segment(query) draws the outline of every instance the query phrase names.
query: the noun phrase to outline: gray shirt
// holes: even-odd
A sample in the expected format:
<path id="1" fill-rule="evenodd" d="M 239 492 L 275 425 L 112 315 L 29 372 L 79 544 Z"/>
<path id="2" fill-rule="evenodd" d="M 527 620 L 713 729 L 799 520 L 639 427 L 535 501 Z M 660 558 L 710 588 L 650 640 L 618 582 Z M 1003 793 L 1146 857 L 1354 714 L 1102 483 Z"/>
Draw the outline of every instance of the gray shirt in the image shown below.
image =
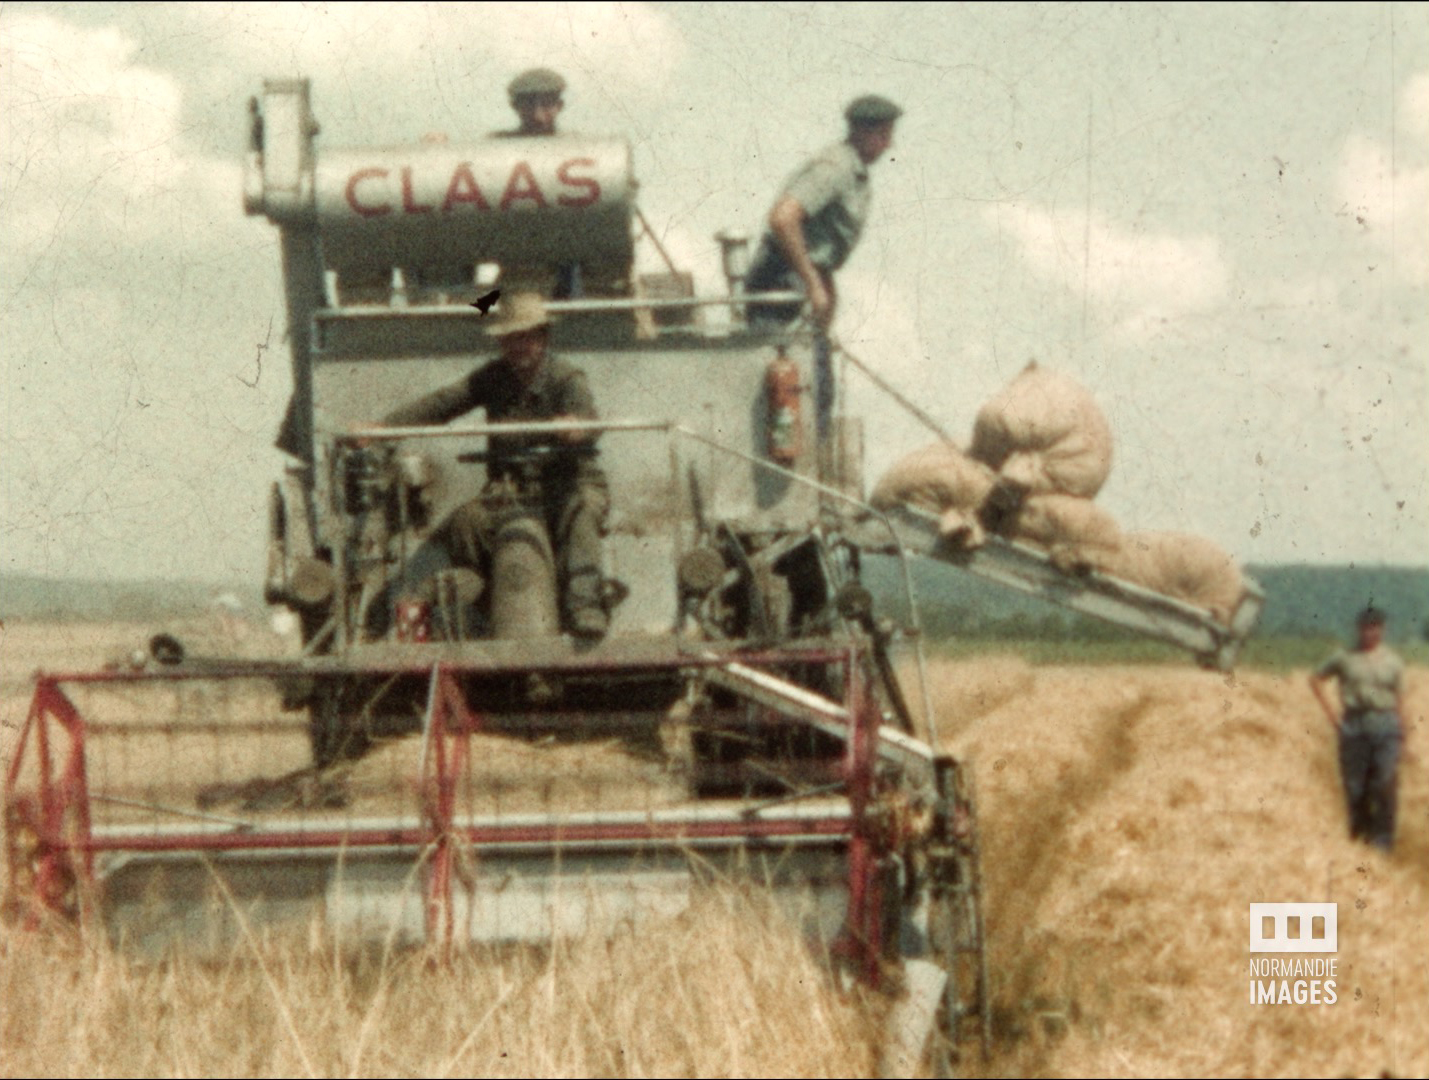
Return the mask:
<path id="1" fill-rule="evenodd" d="M 803 230 L 808 255 L 815 267 L 827 272 L 838 270 L 846 261 L 859 239 L 869 212 L 871 197 L 868 169 L 852 145 L 846 141 L 831 145 L 807 162 L 786 181 L 779 198 L 792 197 L 806 213 Z M 772 236 L 766 233 L 761 246 L 775 252 L 779 250 Z"/>
<path id="2" fill-rule="evenodd" d="M 1382 644 L 1370 651 L 1339 650 L 1319 666 L 1314 673 L 1320 678 L 1333 678 L 1338 681 L 1341 700 L 1347 713 L 1367 711 L 1392 711 L 1397 710 L 1404 668 L 1402 658 Z"/>

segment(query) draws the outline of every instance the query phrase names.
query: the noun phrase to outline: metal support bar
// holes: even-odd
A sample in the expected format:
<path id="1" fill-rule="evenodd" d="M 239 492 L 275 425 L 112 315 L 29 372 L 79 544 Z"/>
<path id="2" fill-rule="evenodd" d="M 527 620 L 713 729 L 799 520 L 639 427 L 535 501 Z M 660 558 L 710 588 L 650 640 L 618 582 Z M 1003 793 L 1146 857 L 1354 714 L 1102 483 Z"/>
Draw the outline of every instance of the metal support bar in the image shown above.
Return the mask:
<path id="1" fill-rule="evenodd" d="M 537 421 L 471 424 L 456 426 L 421 425 L 417 426 L 355 427 L 339 436 L 344 442 L 365 441 L 389 441 L 415 439 L 456 438 L 466 439 L 506 435 L 538 435 L 562 433 L 668 431 L 675 427 L 670 421 L 650 420 L 571 420 L 567 421 Z"/>
<path id="2" fill-rule="evenodd" d="M 941 534 L 936 515 L 914 507 L 899 507 L 886 513 L 904 549 L 957 567 L 983 578 L 1187 650 L 1204 663 L 1228 671 L 1257 620 L 1265 598 L 1258 584 L 1248 581 L 1246 593 L 1228 625 L 1219 622 L 1205 610 L 1142 587 L 1096 572 L 1074 577 L 1056 568 L 1044 553 L 994 536 L 973 550 L 949 548 Z"/>
<path id="3" fill-rule="evenodd" d="M 545 301 L 545 310 L 552 315 L 606 314 L 652 310 L 674 310 L 713 307 L 734 307 L 754 302 L 772 304 L 803 303 L 806 299 L 803 293 L 791 290 L 771 292 L 715 296 L 658 298 L 648 297 L 591 298 Z M 468 303 L 443 305 L 433 304 L 400 308 L 388 308 L 363 305 L 343 308 L 322 308 L 313 313 L 314 324 L 345 321 L 366 322 L 399 319 L 445 320 L 456 319 L 477 321 L 487 317 Z"/>
<path id="4" fill-rule="evenodd" d="M 841 740 L 849 740 L 854 726 L 854 714 L 847 708 L 823 696 L 780 677 L 737 662 L 726 662 L 705 672 L 703 676 L 707 681 L 762 705 L 801 721 Z M 930 770 L 935 756 L 931 748 L 912 736 L 880 725 L 877 732 L 878 756 L 915 771 Z"/>
<path id="5" fill-rule="evenodd" d="M 54 678 L 41 676 L 37 681 L 27 720 L 6 777 L 6 841 L 8 870 L 12 883 L 20 875 L 34 874 L 25 923 L 35 926 L 47 914 L 58 914 L 87 924 L 92 913 L 94 869 L 91 836 L 92 827 L 85 753 L 85 732 L 82 717 Z M 21 779 L 33 748 L 34 793 L 21 795 Z M 35 845 L 27 866 L 21 847 L 25 841 Z M 56 746 L 56 729 L 66 737 L 64 746 Z M 22 839 L 17 833 L 21 828 L 31 835 Z"/>

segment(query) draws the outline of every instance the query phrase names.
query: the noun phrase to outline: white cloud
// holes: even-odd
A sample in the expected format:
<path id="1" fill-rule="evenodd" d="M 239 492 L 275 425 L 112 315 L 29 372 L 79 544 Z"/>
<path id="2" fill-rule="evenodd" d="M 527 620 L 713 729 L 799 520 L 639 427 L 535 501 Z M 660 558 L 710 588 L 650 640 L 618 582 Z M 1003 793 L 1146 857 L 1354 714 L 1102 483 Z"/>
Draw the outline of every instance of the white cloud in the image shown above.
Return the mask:
<path id="1" fill-rule="evenodd" d="M 1405 133 L 1420 140 L 1424 143 L 1429 143 L 1429 71 L 1416 73 L 1408 79 L 1400 98 L 1397 121 Z"/>
<path id="2" fill-rule="evenodd" d="M 988 209 L 986 218 L 1018 243 L 1025 258 L 1038 275 L 1085 297 L 1132 339 L 1146 336 L 1162 323 L 1211 309 L 1226 296 L 1230 273 L 1218 240 L 1210 236 L 1183 236 L 1115 224 L 1096 212 L 1050 209 L 1016 202 Z"/>
<path id="3" fill-rule="evenodd" d="M 850 353 L 921 411 L 945 434 L 957 441 L 969 440 L 976 411 L 1012 374 L 982 343 L 931 339 L 924 310 L 917 294 L 890 287 L 887 278 L 868 266 L 846 269 L 838 275 L 839 305 L 834 327 L 837 338 Z M 851 415 L 864 418 L 865 472 L 869 487 L 900 457 L 938 438 L 931 428 L 863 373 L 852 366 L 843 369 L 844 409 Z"/>
<path id="4" fill-rule="evenodd" d="M 1392 143 L 1362 134 L 1350 135 L 1343 148 L 1339 173 L 1339 193 L 1358 226 L 1365 230 L 1376 249 L 1389 258 L 1392 272 L 1410 285 L 1429 285 L 1429 73 L 1418 73 L 1409 80 L 1401 94 L 1396 118 L 1399 137 Z"/>
<path id="5" fill-rule="evenodd" d="M 79 266 L 81 273 L 97 274 L 105 262 L 114 263 L 113 251 L 172 237 L 183 221 L 229 214 L 237 196 L 237 164 L 204 159 L 187 146 L 181 121 L 182 91 L 175 78 L 136 62 L 136 43 L 118 30 L 75 27 L 43 13 L 23 12 L 0 20 L 0 142 L 5 148 L 3 195 L 7 240 L 3 255 L 6 278 L 14 285 L 30 279 L 40 259 Z"/>
<path id="6" fill-rule="evenodd" d="M 6 11 L 0 21 L 0 142 L 5 148 L 2 205 L 6 241 L 0 251 L 0 304 L 9 334 L 2 364 L 6 390 L 0 410 L 0 449 L 9 464 L 0 491 L 0 521 L 10 565 L 80 573 L 129 564 L 207 572 L 188 552 L 206 544 L 211 557 L 214 513 L 245 505 L 233 479 L 249 455 L 264 453 L 268 426 L 286 388 L 281 371 L 254 387 L 255 345 L 275 305 L 271 278 L 255 278 L 256 247 L 272 243 L 261 224 L 242 218 L 237 161 L 206 156 L 185 126 L 183 84 L 150 64 L 132 37 L 117 29 L 76 26 L 46 13 Z M 256 481 L 243 483 L 243 493 L 263 491 Z"/>

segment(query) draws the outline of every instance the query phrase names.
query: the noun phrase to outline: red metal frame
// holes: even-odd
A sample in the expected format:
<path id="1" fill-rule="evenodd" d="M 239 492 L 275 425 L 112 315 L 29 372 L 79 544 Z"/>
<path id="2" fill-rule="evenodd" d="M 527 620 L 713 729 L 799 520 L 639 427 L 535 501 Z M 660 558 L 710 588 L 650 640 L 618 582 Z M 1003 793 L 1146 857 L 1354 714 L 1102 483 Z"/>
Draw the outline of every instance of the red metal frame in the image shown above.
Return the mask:
<path id="1" fill-rule="evenodd" d="M 428 733 L 427 774 L 424 778 L 424 812 L 434 838 L 434 848 L 427 877 L 426 926 L 429 940 L 440 940 L 445 948 L 449 948 L 454 934 L 454 917 L 452 899 L 452 880 L 457 844 L 454 834 L 457 780 L 468 756 L 470 735 L 478 730 L 478 725 L 449 669 L 439 666 L 434 668 Z"/>
<path id="2" fill-rule="evenodd" d="M 852 727 L 842 765 L 852 817 L 752 818 L 748 820 L 587 822 L 551 824 L 457 825 L 457 785 L 469 756 L 469 737 L 481 730 L 480 719 L 469 707 L 458 681 L 469 665 L 447 662 L 424 668 L 432 681 L 422 791 L 422 824 L 414 827 L 351 829 L 293 829 L 93 834 L 86 768 L 86 721 L 60 684 L 127 683 L 209 678 L 261 678 L 292 669 L 280 663 L 203 671 L 101 672 L 37 676 L 34 698 L 5 782 L 6 848 L 12 887 L 22 891 L 26 925 L 37 926 L 47 914 L 84 924 L 94 910 L 96 855 L 111 852 L 222 852 L 287 849 L 334 850 L 398 845 L 415 847 L 427 860 L 424 915 L 428 939 L 450 945 L 454 937 L 453 889 L 464 854 L 502 845 L 566 846 L 588 842 L 677 842 L 741 837 L 755 843 L 799 836 L 847 837 L 848 903 L 845 934 L 834 947 L 869 984 L 879 981 L 882 951 L 884 846 L 873 820 L 874 778 L 881 713 L 864 676 L 856 644 L 840 647 L 743 654 L 738 658 L 787 665 L 818 661 L 842 664 Z M 659 666 L 701 667 L 720 659 L 707 655 L 674 657 Z M 64 734 L 66 745 L 56 748 L 55 729 Z"/>
<path id="3" fill-rule="evenodd" d="M 30 709 L 6 778 L 6 857 L 10 882 L 30 882 L 30 894 L 15 897 L 24 904 L 24 925 L 35 927 L 48 912 L 84 924 L 92 910 L 94 858 L 85 747 L 85 726 L 81 714 L 63 691 L 57 678 L 38 676 Z M 36 781 L 33 794 L 20 794 L 19 788 L 33 731 Z M 66 745 L 55 748 L 51 718 L 68 741 Z M 56 769 L 55 756 L 62 755 L 63 763 Z"/>
<path id="4" fill-rule="evenodd" d="M 871 825 L 870 810 L 874 794 L 873 785 L 880 712 L 863 675 L 863 665 L 850 662 L 846 669 L 845 695 L 854 724 L 847 744 L 845 774 L 854 826 L 849 842 L 849 901 L 846 925 L 847 940 L 836 947 L 854 963 L 861 978 L 875 988 L 879 985 L 881 972 L 883 910 L 882 881 L 878 837 Z"/>

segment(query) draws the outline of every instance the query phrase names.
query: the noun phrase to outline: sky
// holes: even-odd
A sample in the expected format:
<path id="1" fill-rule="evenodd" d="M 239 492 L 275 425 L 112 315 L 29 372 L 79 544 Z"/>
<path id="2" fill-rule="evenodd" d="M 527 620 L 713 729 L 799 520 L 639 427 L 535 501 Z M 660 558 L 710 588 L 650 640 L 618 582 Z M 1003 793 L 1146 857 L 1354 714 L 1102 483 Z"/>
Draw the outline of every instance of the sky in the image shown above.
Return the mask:
<path id="1" fill-rule="evenodd" d="M 290 390 L 276 228 L 240 209 L 247 101 L 267 76 L 309 76 L 324 146 L 411 142 L 434 130 L 465 140 L 512 124 L 503 88 L 516 71 L 540 63 L 568 78 L 563 128 L 630 139 L 643 209 L 674 256 L 708 289 L 721 288 L 716 231 L 758 231 L 782 179 L 808 155 L 840 137 L 844 104 L 861 93 L 880 92 L 904 106 L 892 151 L 873 168 L 874 205 L 862 242 L 840 275 L 839 339 L 958 436 L 967 436 L 978 407 L 1033 357 L 1080 379 L 1104 407 L 1117 441 L 1112 476 L 1099 500 L 1128 528 L 1201 532 L 1244 561 L 1429 565 L 1429 5 L 1419 4 L 755 4 L 6 4 L 0 5 L 0 320 L 0 573 L 259 582 L 264 562 L 267 490 L 284 463 L 271 444 Z M 925 432 L 854 375 L 849 407 L 867 417 L 870 476 L 927 440 Z"/>

